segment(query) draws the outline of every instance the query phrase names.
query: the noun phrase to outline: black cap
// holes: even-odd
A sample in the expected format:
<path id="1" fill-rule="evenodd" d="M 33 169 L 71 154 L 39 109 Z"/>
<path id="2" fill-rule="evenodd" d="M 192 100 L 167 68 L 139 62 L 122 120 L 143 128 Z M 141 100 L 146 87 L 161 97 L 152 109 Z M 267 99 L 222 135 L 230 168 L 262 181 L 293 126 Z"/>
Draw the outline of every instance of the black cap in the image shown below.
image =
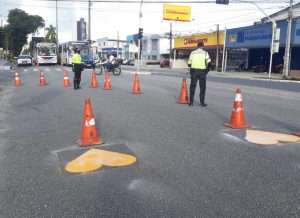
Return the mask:
<path id="1" fill-rule="evenodd" d="M 197 47 L 204 47 L 204 43 L 202 42 L 198 42 Z"/>

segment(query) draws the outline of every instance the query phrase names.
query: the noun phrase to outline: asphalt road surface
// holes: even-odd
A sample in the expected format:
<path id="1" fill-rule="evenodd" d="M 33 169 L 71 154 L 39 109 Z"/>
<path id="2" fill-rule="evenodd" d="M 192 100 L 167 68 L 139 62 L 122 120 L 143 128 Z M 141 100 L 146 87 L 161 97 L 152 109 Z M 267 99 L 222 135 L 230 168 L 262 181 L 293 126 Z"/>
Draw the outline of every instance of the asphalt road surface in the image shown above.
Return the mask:
<path id="1" fill-rule="evenodd" d="M 271 146 L 254 144 L 245 140 L 245 130 L 236 130 L 225 127 L 223 123 L 230 120 L 236 88 L 241 87 L 246 121 L 253 129 L 287 134 L 300 131 L 299 112 L 300 105 L 299 84 L 258 81 L 212 77 L 208 77 L 206 101 L 209 107 L 203 108 L 199 107 L 199 87 L 197 87 L 194 107 L 177 104 L 183 75 L 172 76 L 161 73 L 139 75 L 140 86 L 143 94 L 137 95 L 130 94 L 133 84 L 133 74 L 129 71 L 125 71 L 119 76 L 110 75 L 112 90 L 108 91 L 103 89 L 104 75 L 97 76 L 100 88 L 90 88 L 91 78 L 91 70 L 85 70 L 82 75 L 82 90 L 63 87 L 63 69 L 57 66 L 42 66 L 48 86 L 39 87 L 39 73 L 35 67 L 19 68 L 20 77 L 25 86 L 13 87 L 14 74 L 5 70 L 0 73 L 0 217 L 300 217 L 300 143 L 281 143 Z M 81 136 L 84 103 L 85 97 L 90 97 L 95 117 L 98 133 L 105 143 L 94 148 L 134 155 L 138 161 L 130 166 L 118 167 L 104 167 L 90 173 L 70 173 L 65 170 L 65 165 L 92 147 L 81 148 L 75 143 Z M 70 72 L 70 82 L 74 75 Z"/>

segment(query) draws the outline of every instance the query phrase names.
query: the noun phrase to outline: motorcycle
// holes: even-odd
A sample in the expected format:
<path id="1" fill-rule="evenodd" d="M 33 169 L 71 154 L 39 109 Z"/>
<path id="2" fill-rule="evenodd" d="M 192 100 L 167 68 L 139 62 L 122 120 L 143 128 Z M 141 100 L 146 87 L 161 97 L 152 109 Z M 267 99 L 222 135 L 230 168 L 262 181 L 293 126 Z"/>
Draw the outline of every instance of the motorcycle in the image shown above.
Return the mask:
<path id="1" fill-rule="evenodd" d="M 105 62 L 99 62 L 95 63 L 95 71 L 96 75 L 101 75 L 103 71 L 104 72 L 106 71 L 111 72 L 115 75 L 119 75 L 121 74 L 121 70 L 120 63 L 118 62 L 115 64 L 111 65 L 109 69 L 107 69 L 106 65 L 107 61 L 103 61 Z"/>

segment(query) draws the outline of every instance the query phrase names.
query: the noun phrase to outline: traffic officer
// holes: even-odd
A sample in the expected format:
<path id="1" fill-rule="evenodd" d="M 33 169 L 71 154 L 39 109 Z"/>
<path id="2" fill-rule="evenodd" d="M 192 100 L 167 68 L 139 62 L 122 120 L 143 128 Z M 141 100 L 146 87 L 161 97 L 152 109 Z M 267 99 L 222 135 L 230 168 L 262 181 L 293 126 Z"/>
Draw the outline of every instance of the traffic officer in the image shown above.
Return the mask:
<path id="1" fill-rule="evenodd" d="M 81 78 L 82 66 L 83 68 L 81 60 L 80 51 L 79 49 L 76 49 L 74 54 L 73 57 L 74 80 L 74 88 L 75 90 L 80 89 L 82 88 L 78 85 L 80 85 Z"/>
<path id="2" fill-rule="evenodd" d="M 211 60 L 208 53 L 201 48 L 205 47 L 203 42 L 199 42 L 197 45 L 198 49 L 194 50 L 190 55 L 188 62 L 188 66 L 191 67 L 190 72 L 191 77 L 190 90 L 190 101 L 189 105 L 193 107 L 195 89 L 196 89 L 198 79 L 199 79 L 200 93 L 199 98 L 200 96 L 200 106 L 203 107 L 208 106 L 205 102 L 206 81 L 206 75 L 208 72 L 211 64 Z"/>

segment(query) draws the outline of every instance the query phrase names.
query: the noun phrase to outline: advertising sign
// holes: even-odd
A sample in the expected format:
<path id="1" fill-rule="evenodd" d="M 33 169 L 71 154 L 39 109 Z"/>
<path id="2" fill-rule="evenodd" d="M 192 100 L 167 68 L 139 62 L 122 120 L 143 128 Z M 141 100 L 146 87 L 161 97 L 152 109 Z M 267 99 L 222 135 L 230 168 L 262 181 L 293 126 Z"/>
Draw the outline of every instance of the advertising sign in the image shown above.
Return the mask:
<path id="1" fill-rule="evenodd" d="M 168 4 L 164 4 L 163 16 L 163 20 L 168 20 L 181 21 L 185 21 L 189 22 L 190 21 L 191 11 L 191 7 L 189 6 L 184 6 Z"/>
<path id="2" fill-rule="evenodd" d="M 211 33 L 201 34 L 196 35 L 181 37 L 175 38 L 174 41 L 174 48 L 196 48 L 198 43 L 199 42 L 203 42 L 205 47 L 213 46 L 222 45 L 224 41 L 224 32 L 219 32 L 219 44 L 217 41 L 217 33 L 215 32 Z"/>

